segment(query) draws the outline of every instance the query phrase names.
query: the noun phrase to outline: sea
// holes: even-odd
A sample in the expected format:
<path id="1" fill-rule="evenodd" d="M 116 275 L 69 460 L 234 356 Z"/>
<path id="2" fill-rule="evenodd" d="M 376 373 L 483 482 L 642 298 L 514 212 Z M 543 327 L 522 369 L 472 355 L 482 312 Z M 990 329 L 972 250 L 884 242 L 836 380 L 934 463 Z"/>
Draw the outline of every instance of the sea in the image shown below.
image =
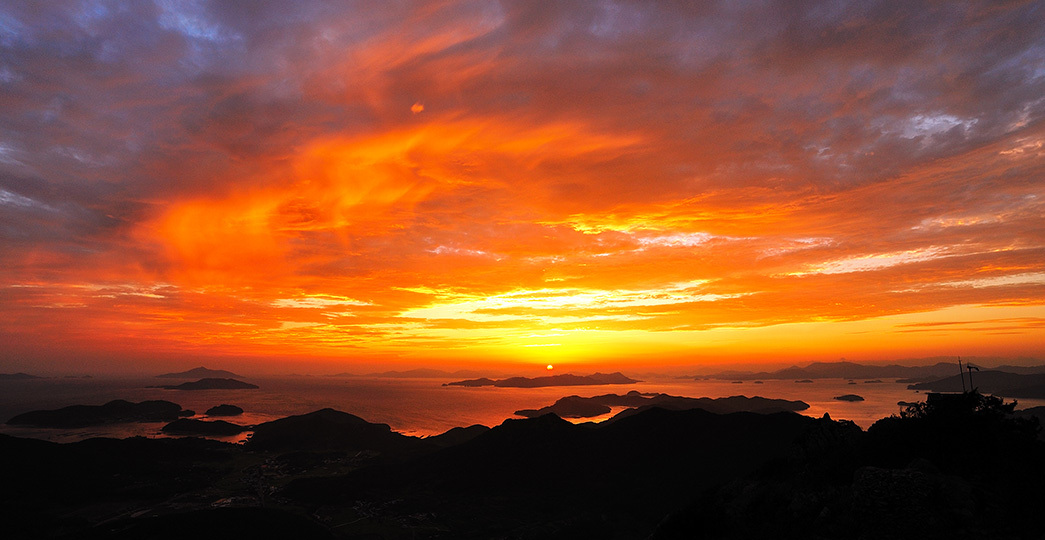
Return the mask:
<path id="1" fill-rule="evenodd" d="M 221 418 L 242 425 L 252 425 L 292 415 L 302 414 L 329 407 L 358 416 L 368 421 L 388 424 L 393 430 L 406 435 L 423 437 L 442 433 L 452 428 L 480 424 L 493 427 L 514 416 L 514 410 L 536 409 L 553 404 L 557 399 L 572 395 L 587 397 L 610 393 L 621 394 L 634 390 L 645 393 L 664 393 L 677 396 L 715 398 L 741 395 L 805 401 L 810 407 L 800 414 L 819 418 L 826 413 L 835 419 L 850 420 L 865 429 L 877 420 L 901 412 L 900 402 L 922 401 L 924 395 L 893 379 L 874 380 L 818 379 L 806 383 L 789 380 L 742 381 L 700 380 L 650 376 L 636 384 L 531 388 L 467 387 L 443 385 L 447 380 L 435 378 L 390 378 L 299 376 L 278 377 L 247 377 L 243 379 L 260 387 L 252 390 L 202 390 L 188 391 L 149 387 L 178 381 L 148 377 L 47 378 L 0 381 L 0 423 L 24 412 L 76 405 L 100 405 L 116 398 L 134 402 L 146 400 L 169 400 L 197 413 L 195 418 L 206 419 L 205 410 L 222 403 L 243 407 L 244 415 Z M 114 424 L 77 429 L 48 429 L 0 425 L 0 433 L 59 442 L 71 442 L 93 437 L 164 437 L 162 422 Z M 1018 409 L 1045 405 L 1045 400 L 1020 400 Z M 623 408 L 618 408 L 603 416 L 570 421 L 579 422 L 607 420 Z M 841 401 L 833 398 L 847 394 L 860 395 L 865 401 Z M 250 433 L 217 439 L 242 443 Z"/>

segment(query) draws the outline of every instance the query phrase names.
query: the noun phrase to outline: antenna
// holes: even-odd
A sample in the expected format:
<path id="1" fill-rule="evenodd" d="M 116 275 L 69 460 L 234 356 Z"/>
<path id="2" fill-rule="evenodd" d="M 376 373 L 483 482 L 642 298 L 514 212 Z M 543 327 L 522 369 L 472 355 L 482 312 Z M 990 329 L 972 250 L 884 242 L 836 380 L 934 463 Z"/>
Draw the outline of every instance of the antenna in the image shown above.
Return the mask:
<path id="1" fill-rule="evenodd" d="M 959 372 L 963 388 L 963 393 L 967 392 L 966 391 L 964 372 L 964 370 L 961 363 L 960 356 L 956 357 L 958 358 Z M 971 377 L 971 372 L 970 374 L 970 379 Z"/>
<path id="2" fill-rule="evenodd" d="M 966 368 L 969 374 L 969 384 L 971 391 L 975 392 L 977 390 L 973 387 L 972 374 L 972 370 L 979 371 L 979 368 L 969 363 L 966 363 Z"/>

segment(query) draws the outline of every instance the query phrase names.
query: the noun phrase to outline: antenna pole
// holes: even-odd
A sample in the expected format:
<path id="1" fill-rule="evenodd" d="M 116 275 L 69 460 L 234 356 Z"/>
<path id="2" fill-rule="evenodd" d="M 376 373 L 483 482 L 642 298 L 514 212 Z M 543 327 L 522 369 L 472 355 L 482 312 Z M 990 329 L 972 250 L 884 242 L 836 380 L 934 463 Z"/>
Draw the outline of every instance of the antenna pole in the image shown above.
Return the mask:
<path id="1" fill-rule="evenodd" d="M 958 356 L 959 372 L 963 388 L 963 393 L 967 392 L 966 391 L 964 372 L 964 370 L 961 363 L 960 356 Z M 970 380 L 971 378 L 971 372 L 970 374 Z"/>

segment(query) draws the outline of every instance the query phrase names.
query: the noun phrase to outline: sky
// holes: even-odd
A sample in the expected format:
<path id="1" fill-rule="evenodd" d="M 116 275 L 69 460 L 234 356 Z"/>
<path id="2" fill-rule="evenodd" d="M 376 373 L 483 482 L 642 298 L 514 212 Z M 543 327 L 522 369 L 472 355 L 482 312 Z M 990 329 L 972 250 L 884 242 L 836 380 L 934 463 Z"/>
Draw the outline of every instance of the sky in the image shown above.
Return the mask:
<path id="1" fill-rule="evenodd" d="M 199 365 L 352 371 L 366 367 L 516 366 L 641 367 L 906 358 L 947 355 L 1045 357 L 1045 5 L 1040 2 L 608 2 L 375 2 L 141 1 L 0 2 L 0 371 L 75 372 Z"/>

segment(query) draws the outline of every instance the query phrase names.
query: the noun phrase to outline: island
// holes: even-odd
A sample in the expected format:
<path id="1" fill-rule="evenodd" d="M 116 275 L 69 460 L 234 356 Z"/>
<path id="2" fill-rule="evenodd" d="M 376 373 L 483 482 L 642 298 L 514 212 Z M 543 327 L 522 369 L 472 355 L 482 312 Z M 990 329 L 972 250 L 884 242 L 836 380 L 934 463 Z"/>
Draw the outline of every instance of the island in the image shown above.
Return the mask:
<path id="1" fill-rule="evenodd" d="M 149 388 L 158 388 L 174 390 L 211 390 L 216 389 L 227 390 L 250 389 L 256 389 L 260 388 L 256 385 L 229 378 L 205 378 L 197 381 L 184 383 L 177 385 L 171 385 L 149 386 Z"/>
<path id="2" fill-rule="evenodd" d="M 42 377 L 27 374 L 23 372 L 19 372 L 17 373 L 0 373 L 0 380 L 6 381 L 7 380 L 23 380 L 38 379 Z"/>
<path id="3" fill-rule="evenodd" d="M 955 359 L 951 358 L 928 365 L 924 361 L 916 365 L 907 366 L 894 364 L 886 365 L 865 365 L 847 361 L 831 362 L 814 362 L 804 367 L 792 366 L 770 372 L 763 371 L 757 372 L 730 370 L 686 377 L 695 379 L 746 380 L 793 379 L 791 380 L 832 378 L 851 379 L 904 379 L 898 382 L 912 383 L 938 380 L 956 373 L 959 369 Z M 1045 365 L 1023 366 L 1000 365 L 993 370 L 1022 374 L 1045 374 Z M 982 367 L 984 359 L 978 360 L 973 358 L 973 362 L 979 362 Z M 932 360 L 943 360 L 941 357 Z"/>
<path id="4" fill-rule="evenodd" d="M 808 409 L 809 405 L 803 402 L 759 397 L 734 396 L 721 398 L 693 398 L 676 396 L 660 393 L 641 393 L 636 390 L 623 395 L 609 394 L 584 398 L 575 395 L 561 398 L 552 405 L 538 409 L 526 409 L 515 411 L 515 415 L 532 418 L 551 413 L 563 418 L 590 418 L 609 413 L 612 407 L 644 408 L 657 407 L 674 410 L 701 409 L 718 414 L 722 414 L 745 411 L 766 414 L 781 412 L 795 412 Z M 628 416 L 633 413 L 625 410 L 613 418 Z"/>
<path id="5" fill-rule="evenodd" d="M 183 372 L 167 373 L 155 376 L 158 378 L 179 378 L 186 379 L 209 378 L 242 378 L 242 376 L 225 370 L 214 370 L 201 366 Z"/>
<path id="6" fill-rule="evenodd" d="M 605 374 L 597 372 L 591 375 L 583 375 L 565 374 L 532 378 L 524 377 L 514 377 L 498 380 L 483 378 L 446 383 L 443 386 L 453 386 L 476 387 L 486 386 L 505 387 L 530 388 L 560 386 L 583 386 L 621 384 L 633 384 L 641 381 L 630 378 L 619 372 Z"/>
<path id="7" fill-rule="evenodd" d="M 243 409 L 237 406 L 228 404 L 222 404 L 217 406 L 209 408 L 205 413 L 208 416 L 235 416 L 243 414 Z"/>
<path id="8" fill-rule="evenodd" d="M 514 411 L 514 415 L 532 418 L 551 413 L 563 418 L 587 418 L 600 416 L 611 412 L 611 407 L 597 398 L 606 396 L 601 396 L 593 398 L 584 398 L 574 395 L 559 399 L 552 405 L 537 409 L 526 409 Z M 614 395 L 608 395 L 618 397 Z"/>
<path id="9" fill-rule="evenodd" d="M 184 416 L 192 416 L 192 412 L 183 410 L 179 404 L 161 400 L 153 400 L 134 403 L 123 400 L 114 400 L 100 406 L 82 405 L 75 405 L 53 410 L 42 410 L 32 411 L 17 415 L 6 422 L 9 425 L 67 429 L 114 423 L 172 421 Z"/>
<path id="10" fill-rule="evenodd" d="M 844 394 L 846 395 L 837 396 L 833 397 L 834 400 L 852 402 L 858 402 L 866 400 L 861 396 L 854 394 Z"/>

